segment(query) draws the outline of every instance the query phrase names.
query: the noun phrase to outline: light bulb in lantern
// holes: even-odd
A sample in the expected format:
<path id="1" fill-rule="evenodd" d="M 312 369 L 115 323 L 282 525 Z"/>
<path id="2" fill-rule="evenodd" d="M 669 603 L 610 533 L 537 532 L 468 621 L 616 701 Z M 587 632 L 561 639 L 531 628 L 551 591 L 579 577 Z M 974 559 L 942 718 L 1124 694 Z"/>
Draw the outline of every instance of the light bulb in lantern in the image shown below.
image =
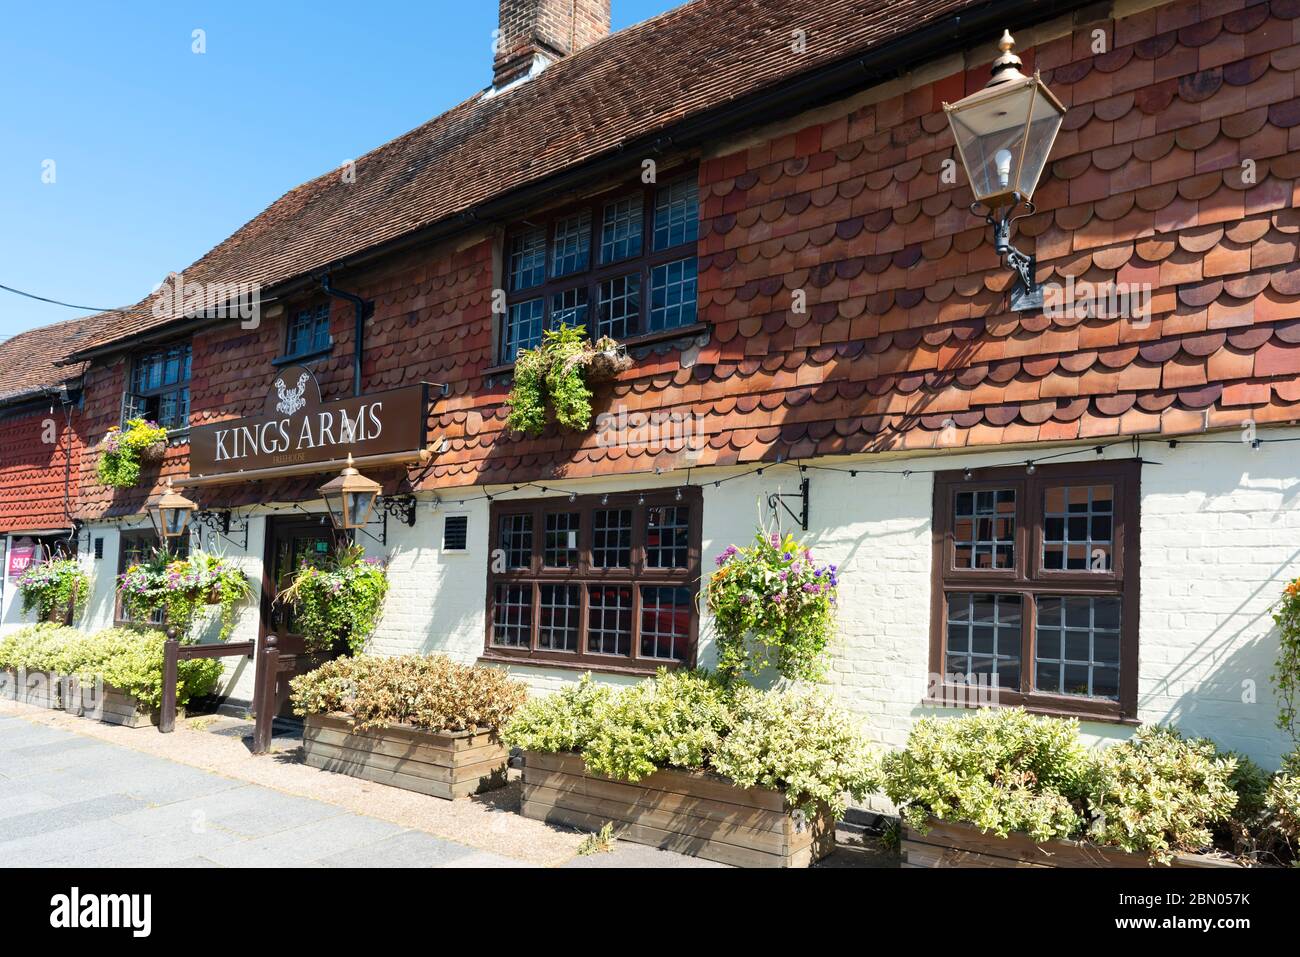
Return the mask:
<path id="1" fill-rule="evenodd" d="M 1010 171 L 1013 155 L 1009 150 L 1001 149 L 995 155 L 995 160 L 996 170 L 1000 187 L 1005 188 L 1009 186 Z"/>

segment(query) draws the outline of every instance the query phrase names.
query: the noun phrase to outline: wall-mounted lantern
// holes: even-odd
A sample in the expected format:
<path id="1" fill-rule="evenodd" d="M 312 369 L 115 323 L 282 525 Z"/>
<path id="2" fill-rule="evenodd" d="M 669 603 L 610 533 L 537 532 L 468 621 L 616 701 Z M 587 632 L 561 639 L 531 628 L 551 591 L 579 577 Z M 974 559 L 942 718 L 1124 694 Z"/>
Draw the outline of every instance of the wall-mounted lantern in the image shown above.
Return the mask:
<path id="1" fill-rule="evenodd" d="M 165 546 L 173 540 L 182 537 L 187 531 L 190 518 L 198 506 L 173 488 L 172 481 L 169 477 L 164 493 L 148 510 L 156 532 Z"/>
<path id="2" fill-rule="evenodd" d="M 983 216 L 994 229 L 995 250 L 1018 275 L 1018 284 L 1011 297 L 1011 308 L 1018 311 L 1042 308 L 1042 290 L 1034 284 L 1034 257 L 1018 250 L 1009 242 L 1012 223 L 1034 213 L 1033 195 L 1063 121 L 1065 108 L 1036 74 L 1024 76 L 1020 58 L 1013 52 L 1014 40 L 1007 30 L 999 42 L 1001 53 L 992 66 L 992 76 L 985 88 L 953 104 L 943 103 L 975 198 L 971 212 Z M 1015 214 L 1022 205 L 1025 212 Z"/>
<path id="3" fill-rule="evenodd" d="M 318 489 L 325 500 L 333 524 L 336 529 L 351 530 L 363 527 L 367 524 L 381 488 L 380 484 L 362 475 L 354 468 L 353 457 L 349 454 L 346 466 L 339 475 Z"/>

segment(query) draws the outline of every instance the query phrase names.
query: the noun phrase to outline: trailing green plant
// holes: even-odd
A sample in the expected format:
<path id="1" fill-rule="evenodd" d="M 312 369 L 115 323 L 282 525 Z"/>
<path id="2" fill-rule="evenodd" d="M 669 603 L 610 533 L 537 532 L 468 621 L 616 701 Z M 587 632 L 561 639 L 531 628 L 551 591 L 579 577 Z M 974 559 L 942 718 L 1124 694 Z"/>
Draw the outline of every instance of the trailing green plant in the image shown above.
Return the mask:
<path id="1" fill-rule="evenodd" d="M 595 378 L 611 376 L 626 366 L 626 356 L 620 354 L 617 343 L 605 336 L 593 343 L 587 338 L 585 326 L 565 326 L 544 331 L 541 344 L 532 349 L 520 349 L 515 358 L 513 385 L 507 401 L 510 410 L 507 421 L 509 429 L 535 437 L 542 433 L 546 424 L 546 408 L 548 400 L 559 425 L 572 430 L 584 431 L 591 426 L 593 393 L 589 385 Z"/>
<path id="2" fill-rule="evenodd" d="M 1300 578 L 1296 578 L 1287 584 L 1280 599 L 1273 608 L 1273 618 L 1279 632 L 1279 651 L 1271 679 L 1277 692 L 1278 706 L 1277 723 L 1279 728 L 1289 734 L 1295 744 L 1300 745 L 1300 713 L 1297 709 L 1300 704 Z"/>
<path id="3" fill-rule="evenodd" d="M 709 580 L 708 600 L 718 647 L 718 670 L 728 681 L 772 667 L 785 678 L 817 681 L 825 676 L 824 652 L 834 632 L 834 611 L 837 598 L 838 572 L 836 565 L 816 565 L 811 552 L 787 533 L 785 539 L 759 531 L 751 547 L 730 546 L 714 560 L 717 568 Z"/>
<path id="4" fill-rule="evenodd" d="M 709 756 L 709 766 L 741 787 L 760 787 L 782 791 L 789 803 L 814 816 L 823 804 L 837 819 L 847 811 L 846 794 L 861 802 L 879 787 L 878 765 L 868 744 L 849 715 L 821 693 L 795 690 L 763 691 L 744 685 L 735 687 L 727 698 L 728 721 L 717 746 Z"/>
<path id="5" fill-rule="evenodd" d="M 90 591 L 90 580 L 80 562 L 74 558 L 52 560 L 28 567 L 18 579 L 17 586 L 21 595 L 24 615 L 35 609 L 40 620 L 74 621 L 84 612 Z"/>
<path id="6" fill-rule="evenodd" d="M 389 585 L 386 567 L 380 560 L 365 557 L 363 545 L 348 545 L 323 556 L 310 559 L 299 567 L 292 583 L 276 597 L 294 607 L 295 627 L 300 630 L 310 650 L 329 650 L 338 641 L 345 642 L 353 655 L 361 655 L 381 616 Z"/>
<path id="7" fill-rule="evenodd" d="M 138 622 L 146 622 L 157 611 L 164 608 L 166 597 L 167 568 L 172 559 L 165 549 L 154 549 L 146 560 L 130 565 L 118 576 L 116 589 L 124 609 Z"/>
<path id="8" fill-rule="evenodd" d="M 165 448 L 168 436 L 167 430 L 151 420 L 136 418 L 126 421 L 125 428 L 111 427 L 100 445 L 96 471 L 98 479 L 105 486 L 118 489 L 134 487 L 139 482 L 143 460 Z"/>
<path id="9" fill-rule="evenodd" d="M 930 818 L 965 822 L 1002 837 L 1019 830 L 1040 841 L 1075 837 L 1086 823 L 1083 812 L 1091 763 L 1089 753 L 1079 739 L 1077 721 L 1033 716 L 1019 709 L 985 709 L 955 718 L 922 718 L 912 727 L 905 749 L 887 754 L 882 763 L 883 789 L 909 826 L 925 834 Z"/>
<path id="10" fill-rule="evenodd" d="M 433 731 L 499 730 L 527 698 L 526 686 L 499 669 L 457 663 L 443 655 L 410 655 L 395 657 L 360 656 L 336 659 L 290 681 L 292 706 L 297 715 L 342 713 L 354 718 L 358 729 L 403 723 Z"/>
<path id="11" fill-rule="evenodd" d="M 876 767 L 852 718 L 821 695 L 791 691 L 761 691 L 745 685 L 724 685 L 717 677 L 701 671 L 661 671 L 652 679 L 618 690 L 594 683 L 589 676 L 558 693 L 526 703 L 502 732 L 504 741 L 523 750 L 580 753 L 588 772 L 635 782 L 661 768 L 683 768 L 717 773 L 743 787 L 762 787 L 781 791 L 790 803 L 817 814 L 824 804 L 836 818 L 844 814 L 846 792 L 861 800 L 873 787 Z"/>
<path id="12" fill-rule="evenodd" d="M 1198 852 L 1212 846 L 1212 827 L 1228 819 L 1239 801 L 1231 782 L 1237 768 L 1236 759 L 1221 757 L 1213 744 L 1202 739 L 1187 739 L 1171 728 L 1147 724 L 1139 729 L 1130 740 L 1102 749 L 1089 783 L 1088 804 L 1092 819 L 1087 833 L 1091 839 L 1135 853 L 1148 853 L 1157 863 L 1168 863 L 1177 852 Z"/>
<path id="13" fill-rule="evenodd" d="M 0 641 L 0 667 L 31 672 L 49 672 L 60 675 L 75 675 L 85 682 L 101 680 L 104 685 L 136 698 L 148 708 L 157 709 L 161 704 L 165 634 L 152 629 L 129 627 L 112 628 L 92 633 L 66 627 L 45 624 L 17 631 Z M 217 659 L 183 659 L 177 663 L 177 704 L 182 705 L 193 698 L 211 694 L 224 669 Z"/>

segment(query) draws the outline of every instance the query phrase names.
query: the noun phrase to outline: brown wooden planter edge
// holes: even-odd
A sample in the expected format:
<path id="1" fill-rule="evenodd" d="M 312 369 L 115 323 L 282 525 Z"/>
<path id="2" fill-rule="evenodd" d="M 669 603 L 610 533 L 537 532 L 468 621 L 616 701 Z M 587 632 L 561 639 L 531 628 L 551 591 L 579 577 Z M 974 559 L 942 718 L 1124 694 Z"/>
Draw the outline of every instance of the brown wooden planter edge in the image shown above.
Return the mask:
<path id="1" fill-rule="evenodd" d="M 27 687 L 21 689 L 17 673 L 9 669 L 0 669 L 3 679 L 3 698 L 51 710 L 62 710 L 74 715 L 131 728 L 157 726 L 158 712 L 145 706 L 134 696 L 126 694 L 111 686 L 102 686 L 102 696 L 94 707 L 88 708 L 86 698 L 81 692 L 80 683 L 70 677 L 44 672 L 26 672 Z M 178 708 L 177 715 L 184 718 L 184 708 Z M 40 678 L 33 686 L 32 677 Z"/>
<path id="2" fill-rule="evenodd" d="M 1004 839 L 993 833 L 984 833 L 973 825 L 931 818 L 929 831 L 923 835 L 910 827 L 904 826 L 901 847 L 905 867 L 947 867 L 970 868 L 1008 867 L 1088 868 L 1145 868 L 1157 866 L 1148 855 L 1131 853 L 1115 848 L 1084 842 L 1054 840 L 1039 843 L 1026 834 L 1013 833 Z M 1203 854 L 1177 853 L 1170 866 L 1177 868 L 1236 868 L 1241 867 L 1229 858 Z"/>
<path id="3" fill-rule="evenodd" d="M 835 840 L 834 820 L 826 808 L 811 821 L 788 806 L 781 792 L 760 788 L 744 789 L 716 775 L 665 768 L 635 783 L 590 774 L 578 754 L 524 751 L 522 813 L 528 818 L 595 831 L 612 822 L 618 838 L 724 863 L 746 867 L 806 867 L 833 851 Z"/>
<path id="4" fill-rule="evenodd" d="M 304 720 L 303 752 L 306 765 L 451 800 L 505 786 L 508 751 L 493 731 L 431 732 L 404 724 L 356 730 L 354 721 L 344 714 L 308 715 Z"/>

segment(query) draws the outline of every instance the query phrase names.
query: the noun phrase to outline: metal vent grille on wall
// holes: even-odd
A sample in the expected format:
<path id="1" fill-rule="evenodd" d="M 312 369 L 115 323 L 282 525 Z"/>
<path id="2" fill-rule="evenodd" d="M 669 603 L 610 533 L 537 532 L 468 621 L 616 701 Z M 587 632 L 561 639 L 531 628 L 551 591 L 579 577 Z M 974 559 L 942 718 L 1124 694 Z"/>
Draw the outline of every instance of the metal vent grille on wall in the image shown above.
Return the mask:
<path id="1" fill-rule="evenodd" d="M 447 515 L 444 520 L 443 551 L 463 551 L 467 549 L 468 515 Z"/>
<path id="2" fill-rule="evenodd" d="M 102 537 L 96 537 L 93 541 L 93 551 L 94 559 L 98 560 L 102 560 L 103 556 L 103 551 L 104 541 Z"/>

